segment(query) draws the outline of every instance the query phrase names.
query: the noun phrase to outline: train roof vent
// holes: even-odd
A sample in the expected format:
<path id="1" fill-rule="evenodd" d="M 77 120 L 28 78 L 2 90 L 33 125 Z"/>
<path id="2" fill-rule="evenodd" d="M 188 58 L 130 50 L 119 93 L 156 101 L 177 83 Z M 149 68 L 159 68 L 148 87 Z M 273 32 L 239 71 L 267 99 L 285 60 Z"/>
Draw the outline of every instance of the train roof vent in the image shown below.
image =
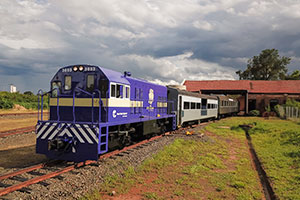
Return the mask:
<path id="1" fill-rule="evenodd" d="M 124 77 L 129 76 L 130 78 L 131 74 L 129 71 L 128 71 L 124 71 Z"/>

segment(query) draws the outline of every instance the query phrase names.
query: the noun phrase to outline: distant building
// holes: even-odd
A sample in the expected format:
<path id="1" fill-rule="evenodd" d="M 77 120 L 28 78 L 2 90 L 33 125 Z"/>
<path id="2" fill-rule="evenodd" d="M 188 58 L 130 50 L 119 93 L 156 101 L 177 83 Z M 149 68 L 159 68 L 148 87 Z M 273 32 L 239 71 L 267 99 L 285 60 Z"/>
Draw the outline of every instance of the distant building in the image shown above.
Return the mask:
<path id="1" fill-rule="evenodd" d="M 16 85 L 15 87 L 12 83 L 10 86 L 10 93 L 16 93 L 17 92 Z"/>
<path id="2" fill-rule="evenodd" d="M 204 81 L 199 81 L 187 80 L 182 84 L 186 86 L 186 91 L 198 92 L 204 94 L 222 94 L 241 95 L 238 99 L 240 103 L 240 110 L 245 112 L 246 114 L 252 110 L 259 110 L 262 114 L 269 104 L 272 110 L 276 104 L 284 104 L 288 98 L 294 99 L 300 102 L 300 80 L 287 80 L 271 81 L 249 80 L 226 80 Z"/>

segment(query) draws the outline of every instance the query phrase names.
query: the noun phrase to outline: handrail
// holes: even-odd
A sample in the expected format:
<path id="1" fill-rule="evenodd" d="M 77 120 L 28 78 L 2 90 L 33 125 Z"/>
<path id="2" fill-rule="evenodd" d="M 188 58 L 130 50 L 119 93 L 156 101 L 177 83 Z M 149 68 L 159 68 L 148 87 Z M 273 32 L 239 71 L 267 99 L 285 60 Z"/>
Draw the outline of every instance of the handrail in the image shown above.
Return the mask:
<path id="1" fill-rule="evenodd" d="M 43 121 L 43 99 L 44 95 L 49 94 L 53 91 L 56 90 L 57 90 L 57 115 L 58 123 L 60 118 L 59 115 L 59 97 L 58 99 L 59 93 L 59 88 L 53 88 L 53 89 L 49 91 L 44 93 L 42 89 L 39 90 L 37 94 L 38 98 L 38 121 L 39 119 L 39 113 L 40 95 L 41 97 L 41 121 Z"/>
<path id="2" fill-rule="evenodd" d="M 93 98 L 94 100 L 94 95 L 78 87 L 75 87 L 73 91 L 73 121 L 74 125 L 76 121 L 75 110 L 75 95 L 76 89 L 79 90 L 79 91 L 84 93 L 90 96 L 92 96 L 92 124 L 94 124 L 94 120 L 93 113 L 94 113 L 93 111 L 94 107 L 93 105 L 94 101 Z"/>
<path id="3" fill-rule="evenodd" d="M 93 93 L 96 92 L 98 92 L 99 96 L 99 110 L 98 121 L 100 124 L 101 120 L 101 101 L 102 103 L 101 96 L 101 91 L 99 89 L 95 89 Z M 103 103 L 102 104 L 103 106 Z"/>

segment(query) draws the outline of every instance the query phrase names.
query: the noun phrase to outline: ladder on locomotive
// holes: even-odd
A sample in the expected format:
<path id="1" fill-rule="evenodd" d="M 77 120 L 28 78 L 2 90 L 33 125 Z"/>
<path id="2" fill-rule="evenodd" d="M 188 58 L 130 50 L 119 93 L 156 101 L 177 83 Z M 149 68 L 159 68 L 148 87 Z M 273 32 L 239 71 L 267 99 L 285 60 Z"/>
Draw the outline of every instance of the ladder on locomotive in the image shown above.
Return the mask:
<path id="1" fill-rule="evenodd" d="M 102 154 L 107 152 L 108 150 L 108 142 L 109 130 L 109 126 L 100 126 L 99 131 L 99 145 L 98 150 L 99 154 Z"/>

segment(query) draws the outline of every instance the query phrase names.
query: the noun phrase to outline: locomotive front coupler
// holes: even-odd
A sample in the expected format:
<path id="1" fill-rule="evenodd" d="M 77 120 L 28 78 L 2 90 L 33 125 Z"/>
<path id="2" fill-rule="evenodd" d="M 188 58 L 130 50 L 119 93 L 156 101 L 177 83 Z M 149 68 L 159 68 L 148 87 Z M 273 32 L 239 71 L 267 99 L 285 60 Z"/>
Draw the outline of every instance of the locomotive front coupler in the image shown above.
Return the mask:
<path id="1" fill-rule="evenodd" d="M 70 150 L 71 148 L 72 147 L 76 145 L 76 140 L 75 142 L 74 138 L 65 137 L 61 138 L 63 137 L 59 137 L 48 141 L 48 150 L 52 150 L 62 152 L 62 151 L 64 152 Z"/>

